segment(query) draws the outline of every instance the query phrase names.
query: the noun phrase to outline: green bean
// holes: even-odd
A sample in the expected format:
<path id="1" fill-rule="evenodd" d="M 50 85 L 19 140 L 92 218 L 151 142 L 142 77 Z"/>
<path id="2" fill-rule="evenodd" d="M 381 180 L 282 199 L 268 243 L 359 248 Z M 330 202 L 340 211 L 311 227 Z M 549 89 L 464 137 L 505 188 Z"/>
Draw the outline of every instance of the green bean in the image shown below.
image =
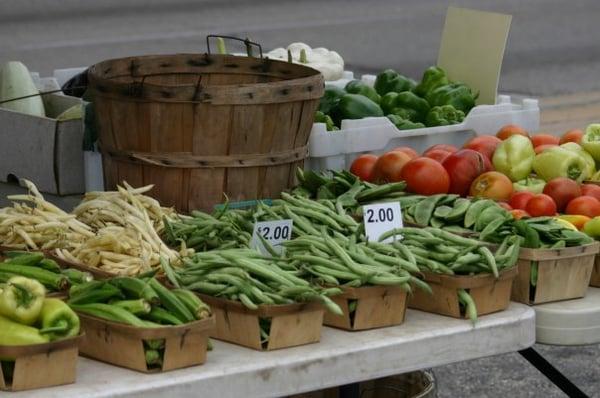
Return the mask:
<path id="1" fill-rule="evenodd" d="M 458 295 L 459 302 L 465 306 L 465 311 L 466 315 L 470 318 L 474 325 L 477 321 L 477 309 L 474 301 L 470 294 L 465 291 L 467 290 L 462 289 L 458 289 L 457 293 Z"/>
<path id="2" fill-rule="evenodd" d="M 254 310 L 258 309 L 258 307 L 246 294 L 242 293 L 240 293 L 239 296 L 240 301 L 248 308 Z"/>
<path id="3" fill-rule="evenodd" d="M 476 240 L 464 237 L 457 235 L 451 233 L 440 229 L 428 228 L 427 230 L 432 234 L 438 237 L 461 246 L 480 246 L 484 244 L 484 243 Z"/>
<path id="4" fill-rule="evenodd" d="M 494 257 L 490 250 L 486 247 L 482 246 L 478 248 L 478 252 L 483 256 L 490 268 L 494 276 L 497 278 L 499 277 L 499 274 L 496 262 Z"/>
<path id="5" fill-rule="evenodd" d="M 356 264 L 348 254 L 335 240 L 324 234 L 322 234 L 325 243 L 335 254 L 351 271 L 357 275 L 362 276 L 367 276 L 371 273 L 366 272 L 360 267 Z"/>

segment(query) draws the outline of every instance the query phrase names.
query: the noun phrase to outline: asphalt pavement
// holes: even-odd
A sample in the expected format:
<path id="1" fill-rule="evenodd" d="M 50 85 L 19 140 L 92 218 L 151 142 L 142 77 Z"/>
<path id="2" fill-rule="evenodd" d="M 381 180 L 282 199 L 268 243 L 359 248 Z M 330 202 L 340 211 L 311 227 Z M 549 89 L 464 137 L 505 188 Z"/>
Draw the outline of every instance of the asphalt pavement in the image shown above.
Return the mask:
<path id="1" fill-rule="evenodd" d="M 500 81 L 500 91 L 531 96 L 551 96 L 600 91 L 600 29 L 600 0 L 458 0 L 450 2 L 435 0 L 374 1 L 354 0 L 253 0 L 171 0 L 2 0 L 0 4 L 0 62 L 19 59 L 43 76 L 49 75 L 54 69 L 89 65 L 105 59 L 141 54 L 189 52 L 205 52 L 205 35 L 215 33 L 249 37 L 270 49 L 297 41 L 335 49 L 346 59 L 347 69 L 360 73 L 373 73 L 391 67 L 418 79 L 422 70 L 436 61 L 446 8 L 449 4 L 512 14 L 513 19 Z M 515 353 L 435 368 L 440 397 L 560 397 L 565 396 Z M 552 362 L 591 396 L 600 396 L 600 345 L 576 347 L 536 346 Z M 1 185 L 0 193 L 4 194 L 8 187 Z M 72 197 L 62 203 L 73 204 Z"/>

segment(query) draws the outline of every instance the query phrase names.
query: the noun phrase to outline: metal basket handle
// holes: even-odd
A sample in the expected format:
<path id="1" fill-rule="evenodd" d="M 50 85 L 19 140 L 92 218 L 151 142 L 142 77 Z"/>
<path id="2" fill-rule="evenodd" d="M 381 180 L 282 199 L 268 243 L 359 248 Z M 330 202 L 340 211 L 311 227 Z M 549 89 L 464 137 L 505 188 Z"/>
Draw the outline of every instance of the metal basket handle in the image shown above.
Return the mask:
<path id="1" fill-rule="evenodd" d="M 246 46 L 246 51 L 248 56 L 251 57 L 253 56 L 252 46 L 259 48 L 260 58 L 263 59 L 263 53 L 262 46 L 258 43 L 252 41 L 248 38 L 244 39 L 237 37 L 233 36 L 221 35 L 215 35 L 211 34 L 206 36 L 207 53 L 212 56 L 210 44 L 210 39 L 215 38 L 219 38 L 233 40 L 241 42 Z"/>

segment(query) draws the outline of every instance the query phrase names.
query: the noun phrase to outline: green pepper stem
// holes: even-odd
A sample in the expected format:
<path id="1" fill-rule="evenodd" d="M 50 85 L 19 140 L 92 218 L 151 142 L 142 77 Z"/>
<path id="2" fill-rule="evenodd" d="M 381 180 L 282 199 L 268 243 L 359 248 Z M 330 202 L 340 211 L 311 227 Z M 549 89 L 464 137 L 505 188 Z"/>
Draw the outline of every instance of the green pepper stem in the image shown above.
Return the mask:
<path id="1" fill-rule="evenodd" d="M 69 325 L 66 321 L 62 320 L 60 321 L 59 321 L 57 326 L 50 327 L 41 329 L 40 332 L 41 334 L 45 334 L 59 332 L 64 332 L 68 330 L 69 329 Z"/>

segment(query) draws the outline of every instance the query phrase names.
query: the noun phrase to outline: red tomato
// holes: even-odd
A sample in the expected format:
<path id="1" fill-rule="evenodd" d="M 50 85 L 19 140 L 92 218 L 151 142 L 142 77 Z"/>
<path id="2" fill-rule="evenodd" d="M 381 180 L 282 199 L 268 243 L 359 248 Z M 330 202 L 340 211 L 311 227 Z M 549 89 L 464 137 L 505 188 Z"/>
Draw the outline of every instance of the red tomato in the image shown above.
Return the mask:
<path id="1" fill-rule="evenodd" d="M 486 172 L 495 171 L 495 169 L 491 160 L 491 159 L 485 156 L 483 156 L 484 166 L 484 171 Z"/>
<path id="2" fill-rule="evenodd" d="M 396 182 L 401 181 L 401 171 L 405 164 L 411 160 L 410 155 L 403 152 L 395 151 L 391 151 L 380 156 L 375 164 L 372 172 L 371 179 L 374 182 L 383 183 Z"/>
<path id="3" fill-rule="evenodd" d="M 536 134 L 531 137 L 532 145 L 533 143 L 534 148 L 543 145 L 559 145 L 560 140 L 559 138 L 549 134 L 540 133 L 542 134 Z"/>
<path id="4" fill-rule="evenodd" d="M 439 162 L 427 157 L 418 157 L 408 162 L 404 167 L 402 171 L 402 178 L 407 184 L 408 191 L 418 194 L 427 195 L 439 194 L 448 192 L 450 185 L 450 178 L 446 170 Z"/>
<path id="5" fill-rule="evenodd" d="M 374 155 L 370 154 L 366 154 L 358 157 L 353 161 L 350 168 L 350 172 L 355 175 L 359 177 L 362 181 L 370 181 L 371 175 L 375 164 L 376 164 L 378 157 Z"/>
<path id="6" fill-rule="evenodd" d="M 525 209 L 528 201 L 536 195 L 532 192 L 526 191 L 520 191 L 512 194 L 509 203 L 514 209 L 526 210 Z"/>
<path id="7" fill-rule="evenodd" d="M 581 187 L 581 195 L 590 196 L 594 197 L 600 201 L 600 186 L 593 184 L 582 184 Z"/>
<path id="8" fill-rule="evenodd" d="M 574 199 L 569 202 L 566 208 L 566 214 L 579 215 L 584 215 L 588 217 L 593 218 L 600 215 L 600 201 L 594 197 L 590 196 L 581 196 Z"/>
<path id="9" fill-rule="evenodd" d="M 513 135 L 517 134 L 522 135 L 527 137 L 529 136 L 527 131 L 521 127 L 517 125 L 511 124 L 503 126 L 498 132 L 497 131 L 496 137 L 502 140 L 504 140 L 508 138 Z"/>
<path id="10" fill-rule="evenodd" d="M 437 144 L 430 147 L 423 152 L 423 156 L 426 156 L 428 152 L 432 151 L 433 150 L 440 149 L 453 153 L 459 150 L 458 149 L 458 148 L 452 145 L 446 144 Z"/>
<path id="11" fill-rule="evenodd" d="M 502 200 L 508 200 L 511 196 L 513 189 L 512 181 L 505 175 L 501 173 L 493 171 L 486 172 L 477 177 L 472 183 L 469 194 L 475 197 L 482 197 L 501 201 Z"/>
<path id="12" fill-rule="evenodd" d="M 557 211 L 556 205 L 553 199 L 549 196 L 545 194 L 537 194 L 528 201 L 525 210 L 528 213 L 533 217 L 546 216 L 554 216 Z"/>
<path id="13" fill-rule="evenodd" d="M 575 181 L 565 177 L 558 177 L 548 181 L 543 190 L 543 193 L 551 197 L 556 204 L 558 212 L 563 212 L 569 202 L 573 199 L 579 197 L 582 193 L 578 183 Z"/>
<path id="14" fill-rule="evenodd" d="M 490 135 L 483 135 L 474 137 L 465 143 L 463 147 L 465 149 L 471 149 L 476 151 L 487 157 L 489 159 L 491 159 L 497 147 L 502 141 L 498 138 L 494 136 Z"/>
<path id="15" fill-rule="evenodd" d="M 435 149 L 428 151 L 426 155 L 424 155 L 424 156 L 435 160 L 440 163 L 442 163 L 448 156 L 452 154 L 451 152 L 441 149 Z"/>
<path id="16" fill-rule="evenodd" d="M 519 209 L 514 209 L 510 211 L 510 212 L 515 220 L 520 220 L 518 219 L 530 217 L 529 212 L 528 214 L 525 210 Z"/>
<path id="17" fill-rule="evenodd" d="M 399 147 L 392 149 L 391 152 L 396 151 L 403 152 L 409 155 L 411 159 L 415 158 L 419 156 L 417 152 L 412 148 L 408 147 Z"/>
<path id="18" fill-rule="evenodd" d="M 542 144 L 544 145 L 540 145 L 534 148 L 535 153 L 537 154 L 541 153 L 545 150 L 554 147 L 558 146 L 554 144 Z"/>
<path id="19" fill-rule="evenodd" d="M 445 159 L 442 164 L 450 176 L 451 183 L 449 193 L 458 194 L 465 197 L 468 193 L 472 183 L 477 177 L 487 170 L 487 166 L 485 160 L 486 158 L 480 153 L 470 149 L 463 149 L 451 154 Z"/>
<path id="20" fill-rule="evenodd" d="M 566 132 L 561 136 L 559 144 L 563 144 L 569 142 L 574 142 L 580 144 L 582 138 L 584 134 L 582 130 L 578 129 L 573 129 Z"/>
<path id="21" fill-rule="evenodd" d="M 513 209 L 507 202 L 501 201 L 502 202 L 498 202 L 498 205 L 503 208 L 507 210 L 512 211 Z"/>

